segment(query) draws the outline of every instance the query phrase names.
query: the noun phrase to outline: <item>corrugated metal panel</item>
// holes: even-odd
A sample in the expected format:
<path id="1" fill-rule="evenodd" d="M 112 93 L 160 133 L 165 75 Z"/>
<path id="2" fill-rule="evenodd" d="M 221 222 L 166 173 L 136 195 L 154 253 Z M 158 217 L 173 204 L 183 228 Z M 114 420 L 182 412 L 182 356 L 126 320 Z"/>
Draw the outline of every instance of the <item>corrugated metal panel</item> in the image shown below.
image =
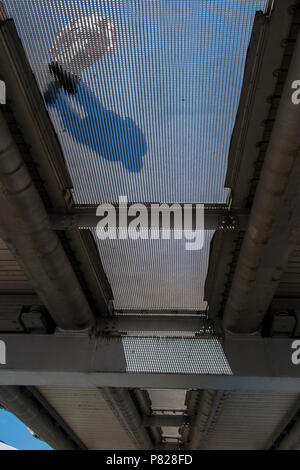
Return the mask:
<path id="1" fill-rule="evenodd" d="M 27 278 L 22 269 L 15 260 L 13 256 L 7 248 L 4 242 L 0 238 L 0 291 L 7 292 L 11 291 L 18 292 L 32 292 L 33 290 Z"/>
<path id="2" fill-rule="evenodd" d="M 264 448 L 272 434 L 298 398 L 298 394 L 259 392 L 236 391 L 228 393 L 227 399 L 223 401 L 221 406 L 217 411 L 207 435 L 203 439 L 200 445 L 200 449 L 217 450 L 225 449 L 238 450 L 259 450 Z"/>
<path id="3" fill-rule="evenodd" d="M 24 324 L 20 318 L 23 307 L 29 307 L 38 305 L 42 305 L 42 303 L 37 295 L 23 294 L 14 293 L 13 295 L 5 295 L 0 292 L 0 331 L 3 332 L 13 331 L 17 331 L 24 332 Z"/>
<path id="4" fill-rule="evenodd" d="M 135 449 L 134 445 L 127 433 L 118 420 L 112 410 L 102 396 L 101 390 L 94 388 L 80 388 L 54 387 L 40 387 L 39 390 L 42 394 L 70 427 L 74 432 L 90 450 L 104 449 L 111 450 L 130 450 Z"/>
<path id="5" fill-rule="evenodd" d="M 283 274 L 281 278 L 280 284 L 277 291 L 276 296 L 281 297 L 279 296 L 284 296 L 299 297 L 300 289 L 299 290 L 300 280 L 300 242 L 297 247 L 293 252 L 290 257 L 287 265 Z"/>

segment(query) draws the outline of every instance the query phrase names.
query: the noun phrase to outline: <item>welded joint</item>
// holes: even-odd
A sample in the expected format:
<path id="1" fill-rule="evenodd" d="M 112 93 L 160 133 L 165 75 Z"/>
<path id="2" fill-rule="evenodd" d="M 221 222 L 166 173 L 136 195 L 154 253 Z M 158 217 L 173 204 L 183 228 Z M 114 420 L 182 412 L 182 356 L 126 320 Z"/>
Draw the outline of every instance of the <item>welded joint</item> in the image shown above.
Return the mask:
<path id="1" fill-rule="evenodd" d="M 218 218 L 219 223 L 218 224 L 218 230 L 229 231 L 239 230 L 239 222 L 238 217 L 235 216 L 230 213 L 227 214 Z"/>
<path id="2" fill-rule="evenodd" d="M 79 227 L 79 220 L 78 215 L 70 214 L 68 214 L 62 215 L 59 214 L 54 216 L 56 218 L 50 217 L 50 227 L 54 229 L 55 230 L 63 230 L 78 229 Z"/>
<path id="3" fill-rule="evenodd" d="M 116 319 L 112 316 L 104 316 L 106 317 L 101 317 L 98 321 L 97 330 L 98 334 L 106 336 L 120 336 L 120 333 L 119 333 Z"/>

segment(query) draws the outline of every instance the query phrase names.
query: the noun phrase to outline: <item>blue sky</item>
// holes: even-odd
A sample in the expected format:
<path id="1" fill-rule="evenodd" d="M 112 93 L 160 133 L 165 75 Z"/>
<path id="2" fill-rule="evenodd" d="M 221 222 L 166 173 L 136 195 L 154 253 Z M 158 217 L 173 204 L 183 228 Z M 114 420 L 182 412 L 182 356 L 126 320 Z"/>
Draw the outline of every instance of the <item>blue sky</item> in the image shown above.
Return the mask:
<path id="1" fill-rule="evenodd" d="M 11 413 L 5 410 L 0 409 L 0 440 L 8 445 L 13 447 L 19 450 L 51 450 L 51 448 L 45 443 L 39 440 L 32 436 L 25 425 L 17 418 Z"/>
<path id="2" fill-rule="evenodd" d="M 117 201 L 119 195 L 126 194 L 131 201 L 145 201 L 226 202 L 227 194 L 224 185 L 229 145 L 239 99 L 246 54 L 256 9 L 263 8 L 264 0 L 90 0 L 86 2 L 79 0 L 37 0 L 30 2 L 23 0 L 5 0 L 5 4 L 13 15 L 33 69 L 43 91 L 49 82 L 48 63 L 54 59 L 51 54 L 53 44 L 58 33 L 72 19 L 101 12 L 115 27 L 116 37 L 115 53 L 111 56 L 105 56 L 88 69 L 82 70 L 83 92 L 75 104 L 89 118 L 71 119 L 75 115 L 62 113 L 62 102 L 48 110 L 61 142 L 74 185 L 75 201 L 82 203 L 93 203 Z M 128 147 L 134 164 L 130 165 L 124 158 L 109 157 L 103 149 L 103 143 L 108 133 L 99 132 L 112 121 L 111 115 L 103 110 L 112 111 L 117 118 L 113 121 L 121 124 L 121 131 L 115 135 L 116 125 L 111 126 L 111 141 L 124 133 L 122 152 L 130 134 L 126 120 L 135 124 L 132 142 Z M 135 143 L 144 139 L 146 151 L 138 151 L 138 158 L 131 154 Z M 73 100 L 65 95 L 64 106 L 68 109 L 74 106 Z M 98 128 L 97 139 L 92 138 Z"/>

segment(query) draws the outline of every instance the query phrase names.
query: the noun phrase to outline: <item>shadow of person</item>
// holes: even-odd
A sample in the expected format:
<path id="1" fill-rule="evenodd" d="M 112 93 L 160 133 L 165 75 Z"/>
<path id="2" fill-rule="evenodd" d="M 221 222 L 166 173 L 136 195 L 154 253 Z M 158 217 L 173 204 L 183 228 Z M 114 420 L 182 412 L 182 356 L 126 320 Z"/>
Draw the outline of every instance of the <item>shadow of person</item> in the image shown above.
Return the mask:
<path id="1" fill-rule="evenodd" d="M 66 130 L 78 143 L 83 144 L 93 150 L 96 154 L 109 161 L 120 161 L 129 172 L 139 172 L 143 166 L 143 158 L 147 151 L 147 144 L 143 133 L 133 120 L 128 117 L 124 119 L 113 111 L 105 109 L 99 100 L 81 80 L 77 86 L 77 91 L 67 99 L 66 92 L 62 90 L 56 82 L 52 82 L 48 87 L 44 96 L 48 107 L 55 107 L 61 118 L 63 126 Z"/>

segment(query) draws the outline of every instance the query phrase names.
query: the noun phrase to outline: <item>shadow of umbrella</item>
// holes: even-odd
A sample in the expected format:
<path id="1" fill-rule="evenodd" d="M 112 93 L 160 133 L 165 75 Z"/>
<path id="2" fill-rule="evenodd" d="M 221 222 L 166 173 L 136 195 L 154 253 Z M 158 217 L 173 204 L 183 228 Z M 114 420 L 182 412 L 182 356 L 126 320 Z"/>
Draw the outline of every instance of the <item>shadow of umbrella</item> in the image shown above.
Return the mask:
<path id="1" fill-rule="evenodd" d="M 69 134 L 79 143 L 88 147 L 101 157 L 109 161 L 120 161 L 129 172 L 139 172 L 143 166 L 143 157 L 147 151 L 147 144 L 143 133 L 133 120 L 128 117 L 124 119 L 113 111 L 105 109 L 100 101 L 82 81 L 79 81 L 76 91 L 68 101 L 66 98 L 66 93 L 60 88 L 56 82 L 52 82 L 49 86 L 45 94 L 45 99 L 48 107 L 55 107 L 61 118 L 63 126 Z M 71 101 L 75 104 L 79 105 L 80 109 L 84 112 L 82 117 L 71 105 Z"/>

